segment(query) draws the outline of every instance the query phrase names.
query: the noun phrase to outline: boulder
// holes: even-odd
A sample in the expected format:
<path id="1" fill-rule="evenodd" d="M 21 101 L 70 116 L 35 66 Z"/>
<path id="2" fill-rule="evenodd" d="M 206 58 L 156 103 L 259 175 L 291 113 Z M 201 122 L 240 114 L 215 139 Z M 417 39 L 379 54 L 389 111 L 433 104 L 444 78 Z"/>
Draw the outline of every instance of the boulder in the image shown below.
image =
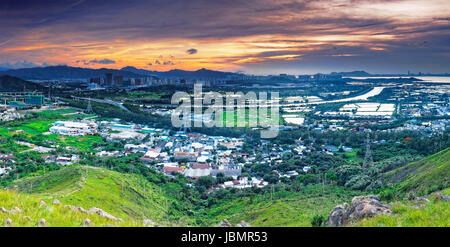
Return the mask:
<path id="1" fill-rule="evenodd" d="M 37 226 L 40 227 L 47 227 L 48 225 L 47 221 L 44 219 L 43 218 L 39 219 L 39 221 L 37 222 Z"/>
<path id="2" fill-rule="evenodd" d="M 32 221 L 32 218 L 29 216 L 23 216 L 23 220 L 24 219 L 28 221 Z"/>
<path id="3" fill-rule="evenodd" d="M 450 196 L 448 195 L 444 195 L 440 193 L 437 193 L 433 195 L 434 200 L 445 201 L 450 201 Z"/>
<path id="4" fill-rule="evenodd" d="M 351 205 L 343 204 L 336 207 L 332 210 L 327 220 L 327 225 L 334 226 L 338 226 L 345 225 L 354 221 L 362 218 L 376 216 L 374 215 L 388 214 L 392 213 L 389 206 L 382 204 L 379 200 L 379 196 L 371 195 L 366 196 L 357 196 L 352 199 Z"/>
<path id="5" fill-rule="evenodd" d="M 76 210 L 82 213 L 86 213 L 89 212 L 82 207 L 77 207 Z"/>
<path id="6" fill-rule="evenodd" d="M 242 221 L 235 226 L 240 227 L 251 227 L 251 226 L 248 222 L 244 221 Z"/>
<path id="7" fill-rule="evenodd" d="M 13 221 L 12 220 L 8 218 L 8 219 L 5 220 L 3 224 L 4 227 L 13 227 L 14 225 Z"/>
<path id="8" fill-rule="evenodd" d="M 344 216 L 348 207 L 348 204 L 344 203 L 335 207 L 331 212 L 327 220 L 327 225 L 332 226 L 338 226 L 343 224 L 343 222 Z"/>
<path id="9" fill-rule="evenodd" d="M 232 227 L 231 223 L 226 219 L 222 220 L 217 226 L 218 227 Z"/>
<path id="10" fill-rule="evenodd" d="M 55 199 L 53 201 L 53 205 L 61 205 L 61 202 L 59 200 Z"/>
<path id="11" fill-rule="evenodd" d="M 90 214 L 94 214 L 95 213 L 99 215 L 101 217 L 108 219 L 108 220 L 119 221 L 120 219 L 110 214 L 99 208 L 93 207 L 91 208 L 90 208 L 86 211 Z"/>
<path id="12" fill-rule="evenodd" d="M 39 204 L 39 206 L 47 206 L 47 203 L 43 201 L 40 201 Z"/>
<path id="13" fill-rule="evenodd" d="M 0 207 L 0 212 L 5 213 L 9 213 L 11 212 L 3 207 Z"/>
<path id="14" fill-rule="evenodd" d="M 10 212 L 11 214 L 15 214 L 16 213 L 21 214 L 22 212 L 22 211 L 19 207 L 15 207 L 11 209 Z"/>
<path id="15" fill-rule="evenodd" d="M 88 227 L 92 226 L 92 222 L 87 218 L 82 222 L 82 226 L 84 227 Z"/>
<path id="16" fill-rule="evenodd" d="M 143 222 L 144 227 L 153 227 L 155 224 L 152 220 L 148 219 L 144 219 Z"/>

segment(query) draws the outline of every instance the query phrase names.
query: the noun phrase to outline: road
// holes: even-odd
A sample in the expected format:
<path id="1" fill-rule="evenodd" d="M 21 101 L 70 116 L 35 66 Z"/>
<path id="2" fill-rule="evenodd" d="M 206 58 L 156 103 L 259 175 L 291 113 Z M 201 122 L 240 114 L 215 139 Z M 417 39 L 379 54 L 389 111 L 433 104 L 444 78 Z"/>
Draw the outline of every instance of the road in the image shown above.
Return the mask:
<path id="1" fill-rule="evenodd" d="M 112 100 L 105 100 L 92 98 L 76 97 L 72 96 L 72 98 L 78 100 L 82 100 L 89 101 L 89 100 L 93 102 L 102 103 L 113 105 L 118 107 L 128 112 L 132 112 L 120 103 Z"/>

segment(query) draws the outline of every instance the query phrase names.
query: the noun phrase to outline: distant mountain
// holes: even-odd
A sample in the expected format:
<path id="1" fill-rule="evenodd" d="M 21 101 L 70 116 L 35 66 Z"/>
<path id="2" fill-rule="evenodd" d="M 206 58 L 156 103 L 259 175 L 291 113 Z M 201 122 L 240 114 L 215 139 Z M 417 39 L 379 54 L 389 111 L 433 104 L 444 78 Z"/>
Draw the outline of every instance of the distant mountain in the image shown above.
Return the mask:
<path id="1" fill-rule="evenodd" d="M 6 68 L 0 67 L 0 71 L 6 71 L 10 69 L 8 68 Z"/>
<path id="2" fill-rule="evenodd" d="M 153 71 L 141 69 L 136 68 L 131 66 L 128 66 L 121 69 L 121 71 L 126 71 L 138 74 L 143 75 L 149 76 L 150 75 L 169 78 L 171 77 L 194 78 L 212 79 L 215 78 L 223 78 L 229 75 L 235 75 L 235 73 L 229 72 L 224 72 L 205 69 L 204 68 L 196 71 L 189 71 L 176 69 L 165 72 Z"/>
<path id="3" fill-rule="evenodd" d="M 101 69 L 95 69 L 64 66 L 50 66 L 46 67 L 41 67 L 17 69 L 4 71 L 0 70 L 0 74 L 8 75 L 25 79 L 43 80 L 60 79 L 86 79 L 94 77 L 103 77 L 107 73 L 112 73 L 113 76 L 120 75 L 126 77 L 134 78 L 143 76 L 154 76 L 166 78 L 174 77 L 193 78 L 202 78 L 206 79 L 217 78 L 223 78 L 228 75 L 232 75 L 235 73 L 217 71 L 202 69 L 196 71 L 174 70 L 163 72 L 140 69 L 130 66 L 125 67 L 120 70 L 103 68 Z"/>
<path id="4" fill-rule="evenodd" d="M 354 71 L 350 72 L 332 72 L 331 75 L 341 75 L 343 77 L 366 77 L 371 76 L 373 75 L 369 73 L 364 71 Z"/>
<path id="5" fill-rule="evenodd" d="M 17 69 L 0 72 L 0 74 L 4 74 L 17 77 L 24 79 L 46 80 L 53 79 L 88 79 L 88 78 L 105 76 L 106 73 L 112 73 L 113 76 L 120 75 L 133 78 L 138 77 L 140 75 L 131 72 L 112 69 L 95 69 L 74 67 L 66 66 L 51 66 L 47 67 L 41 67 L 29 68 Z"/>
<path id="6" fill-rule="evenodd" d="M 19 78 L 6 75 L 1 76 L 0 74 L 0 92 L 13 92 L 27 90 L 27 91 L 34 90 L 42 91 L 44 88 L 43 86 L 36 83 L 31 82 L 23 80 Z"/>

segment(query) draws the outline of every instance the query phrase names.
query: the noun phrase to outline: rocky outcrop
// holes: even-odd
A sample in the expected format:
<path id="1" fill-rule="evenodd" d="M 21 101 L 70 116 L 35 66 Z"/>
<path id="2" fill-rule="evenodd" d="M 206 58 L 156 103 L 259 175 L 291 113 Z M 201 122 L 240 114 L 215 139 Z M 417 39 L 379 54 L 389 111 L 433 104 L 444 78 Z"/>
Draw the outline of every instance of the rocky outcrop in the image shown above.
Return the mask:
<path id="1" fill-rule="evenodd" d="M 47 227 L 48 225 L 47 221 L 44 219 L 43 218 L 39 219 L 39 221 L 37 222 L 37 226 L 40 227 Z"/>
<path id="2" fill-rule="evenodd" d="M 92 222 L 87 218 L 82 222 L 82 226 L 84 227 L 88 227 L 92 226 Z"/>
<path id="3" fill-rule="evenodd" d="M 14 225 L 13 221 L 12 220 L 8 218 L 8 219 L 5 220 L 3 224 L 4 227 L 13 227 Z"/>
<path id="4" fill-rule="evenodd" d="M 151 227 L 155 226 L 155 224 L 152 220 L 148 219 L 144 219 L 143 222 L 143 226 L 146 227 Z"/>
<path id="5" fill-rule="evenodd" d="M 339 226 L 348 224 L 358 219 L 369 217 L 382 214 L 390 214 L 391 212 L 390 207 L 381 203 L 379 197 L 374 195 L 369 195 L 367 196 L 362 196 L 354 197 L 350 205 L 345 203 L 341 205 L 336 206 L 331 212 L 327 220 L 327 225 L 332 226 Z"/>
<path id="6" fill-rule="evenodd" d="M 76 207 L 72 205 L 64 205 L 64 208 L 68 208 L 73 211 L 89 214 L 96 214 L 100 216 L 109 220 L 116 221 L 122 221 L 122 219 L 114 216 L 99 208 L 94 207 L 90 208 L 87 210 L 81 207 Z"/>
<path id="7" fill-rule="evenodd" d="M 99 208 L 94 207 L 87 209 L 88 214 L 92 214 L 96 213 L 97 214 L 101 217 L 111 220 L 116 221 L 121 221 L 121 219 L 114 216 L 110 214 Z"/>
<path id="8" fill-rule="evenodd" d="M 10 210 L 5 209 L 4 207 L 0 207 L 0 212 L 10 214 L 21 214 L 22 212 L 22 210 L 18 207 L 11 208 Z"/>
<path id="9" fill-rule="evenodd" d="M 217 226 L 218 227 L 232 227 L 231 223 L 226 219 L 222 220 Z"/>
<path id="10" fill-rule="evenodd" d="M 251 226 L 248 222 L 244 221 L 242 221 L 235 226 L 237 227 L 251 227 Z"/>
<path id="11" fill-rule="evenodd" d="M 444 195 L 440 193 L 437 193 L 433 195 L 434 200 L 445 201 L 450 201 L 450 196 L 448 195 Z"/>

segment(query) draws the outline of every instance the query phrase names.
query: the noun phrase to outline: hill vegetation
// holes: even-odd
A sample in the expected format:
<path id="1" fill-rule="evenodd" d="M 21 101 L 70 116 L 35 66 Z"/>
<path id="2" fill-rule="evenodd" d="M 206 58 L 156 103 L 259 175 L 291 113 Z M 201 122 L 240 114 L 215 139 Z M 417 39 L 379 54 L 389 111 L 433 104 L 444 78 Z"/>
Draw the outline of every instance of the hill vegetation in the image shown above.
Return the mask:
<path id="1" fill-rule="evenodd" d="M 43 91 L 44 87 L 36 83 L 26 81 L 16 77 L 7 75 L 0 75 L 0 92 L 20 92 L 24 91 L 24 89 L 28 91 L 33 90 Z"/>
<path id="2" fill-rule="evenodd" d="M 450 177 L 450 148 L 447 149 L 415 162 L 413 162 L 384 174 L 384 178 L 389 183 L 395 185 L 390 189 L 386 190 L 382 194 L 386 199 L 401 198 L 407 197 L 411 199 L 417 196 L 427 195 L 433 192 L 445 189 L 450 187 L 449 181 Z"/>

